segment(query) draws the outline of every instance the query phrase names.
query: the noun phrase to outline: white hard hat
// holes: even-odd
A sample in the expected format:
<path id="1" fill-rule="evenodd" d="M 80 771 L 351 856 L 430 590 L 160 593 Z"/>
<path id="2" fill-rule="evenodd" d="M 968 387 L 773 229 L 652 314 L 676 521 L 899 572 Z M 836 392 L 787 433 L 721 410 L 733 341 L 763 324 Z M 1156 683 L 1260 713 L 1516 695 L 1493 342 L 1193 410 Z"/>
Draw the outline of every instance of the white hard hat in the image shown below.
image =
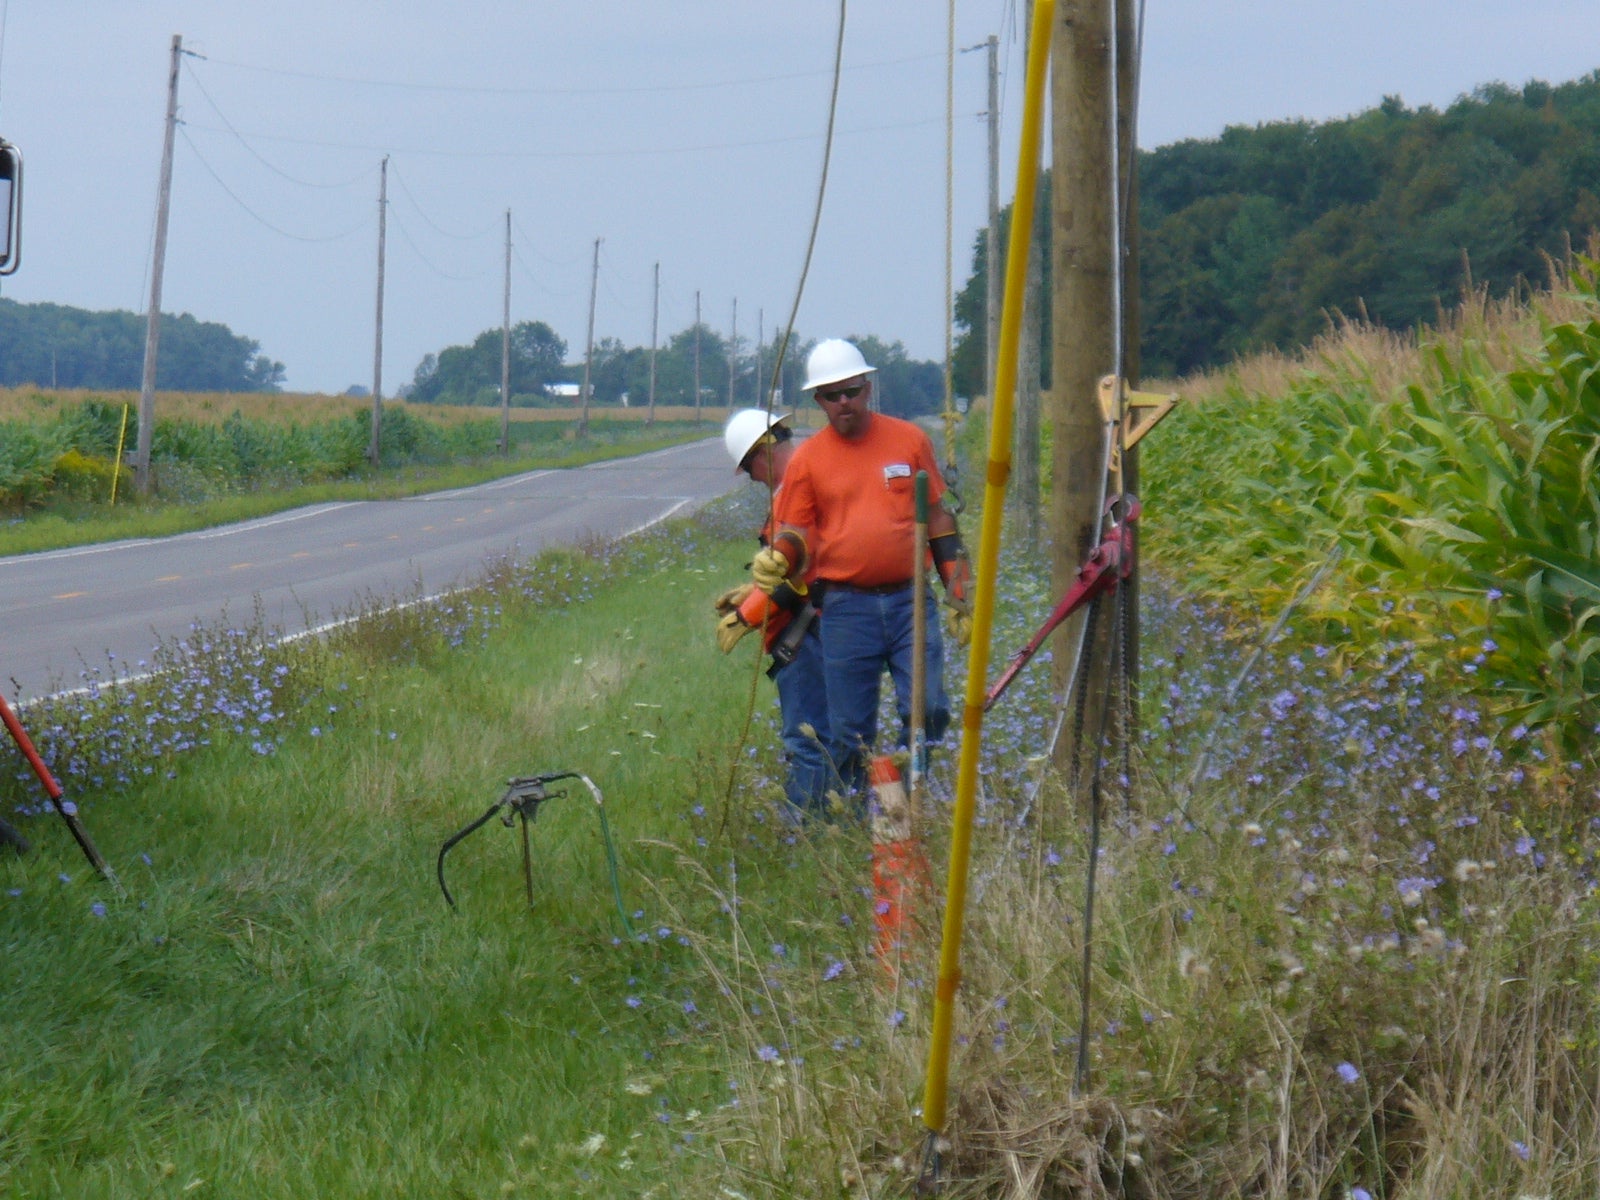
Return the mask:
<path id="1" fill-rule="evenodd" d="M 724 434 L 726 448 L 738 471 L 745 459 L 769 429 L 783 424 L 787 419 L 787 413 L 770 413 L 760 408 L 746 408 L 734 413 L 726 423 Z"/>
<path id="2" fill-rule="evenodd" d="M 801 390 L 809 391 L 827 384 L 872 373 L 876 369 L 866 363 L 859 349 L 852 343 L 843 339 L 831 338 L 820 341 L 807 357 L 805 382 Z"/>

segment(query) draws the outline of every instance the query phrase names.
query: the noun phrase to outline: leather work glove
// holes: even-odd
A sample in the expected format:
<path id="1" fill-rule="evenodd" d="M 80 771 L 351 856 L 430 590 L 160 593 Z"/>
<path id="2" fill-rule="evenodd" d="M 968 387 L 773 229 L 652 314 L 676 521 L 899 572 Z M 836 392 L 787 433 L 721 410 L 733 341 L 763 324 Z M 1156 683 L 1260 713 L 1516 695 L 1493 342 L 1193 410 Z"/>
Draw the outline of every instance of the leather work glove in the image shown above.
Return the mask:
<path id="1" fill-rule="evenodd" d="M 770 595 L 788 576 L 790 569 L 789 559 L 780 551 L 768 547 L 759 551 L 751 563 L 751 572 L 754 586 Z"/>
<path id="2" fill-rule="evenodd" d="M 752 627 L 744 621 L 736 608 L 722 617 L 716 628 L 716 636 L 719 649 L 725 654 L 730 653 L 744 636 L 751 631 Z"/>
<path id="3" fill-rule="evenodd" d="M 947 619 L 947 627 L 951 639 L 957 647 L 967 647 L 971 641 L 973 618 L 970 598 L 963 596 L 946 595 L 946 604 L 948 608 Z"/>
<path id="4" fill-rule="evenodd" d="M 754 589 L 754 583 L 746 582 L 729 589 L 717 597 L 714 603 L 714 610 L 720 615 L 725 615 L 730 612 L 736 611 Z"/>

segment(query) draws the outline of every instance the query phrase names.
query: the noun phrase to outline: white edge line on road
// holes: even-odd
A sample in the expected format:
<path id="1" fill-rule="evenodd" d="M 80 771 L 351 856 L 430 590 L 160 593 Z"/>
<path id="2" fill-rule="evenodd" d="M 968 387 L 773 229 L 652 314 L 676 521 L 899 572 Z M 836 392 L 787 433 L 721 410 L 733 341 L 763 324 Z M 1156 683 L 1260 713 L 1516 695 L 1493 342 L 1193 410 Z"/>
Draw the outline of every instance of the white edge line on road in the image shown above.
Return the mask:
<path id="1" fill-rule="evenodd" d="M 358 501 L 344 501 L 312 506 L 266 517 L 236 523 L 211 530 L 194 531 L 177 537 L 190 540 L 213 540 L 260 528 L 266 528 L 323 515 L 362 503 Z"/>
<path id="2" fill-rule="evenodd" d="M 479 492 L 495 490 L 540 478 L 555 473 L 555 469 L 540 469 L 481 484 L 403 498 L 406 503 L 427 503 L 432 501 L 453 499 L 468 492 Z"/>
<path id="3" fill-rule="evenodd" d="M 53 561 L 139 548 L 153 544 L 189 540 L 211 540 L 318 516 L 360 503 L 349 501 L 311 506 L 265 517 L 235 523 L 214 529 L 193 530 L 161 538 L 140 538 L 10 556 L 0 558 L 0 567 L 43 561 Z"/>

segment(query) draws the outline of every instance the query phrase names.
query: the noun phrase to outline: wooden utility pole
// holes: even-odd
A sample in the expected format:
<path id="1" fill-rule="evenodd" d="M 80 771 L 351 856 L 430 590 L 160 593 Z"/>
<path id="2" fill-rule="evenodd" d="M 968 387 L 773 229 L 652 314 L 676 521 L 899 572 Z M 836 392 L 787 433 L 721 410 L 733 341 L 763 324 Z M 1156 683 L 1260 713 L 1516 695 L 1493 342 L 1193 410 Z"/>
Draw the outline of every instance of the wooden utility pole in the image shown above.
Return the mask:
<path id="1" fill-rule="evenodd" d="M 1030 558 L 1037 556 L 1042 541 L 1041 484 L 1041 449 L 1042 427 L 1041 410 L 1042 288 L 1043 258 L 1049 233 L 1048 220 L 1041 208 L 1035 208 L 1035 230 L 1030 242 L 1027 261 L 1018 362 L 1013 486 L 1014 512 L 1018 520 L 1019 536 Z"/>
<path id="2" fill-rule="evenodd" d="M 509 455 L 510 444 L 509 433 L 510 367 L 510 299 L 512 246 L 511 233 L 511 211 L 508 207 L 506 214 L 504 268 L 501 384 L 502 427 L 500 445 L 502 455 Z"/>
<path id="3" fill-rule="evenodd" d="M 136 485 L 141 495 L 148 495 L 152 487 L 151 452 L 154 417 L 154 398 L 160 329 L 160 310 L 168 227 L 177 107 L 177 94 L 182 35 L 172 35 L 163 155 L 158 195 L 158 208 L 151 276 L 151 289 L 147 320 L 136 448 Z"/>
<path id="4" fill-rule="evenodd" d="M 1117 61 L 1118 133 L 1123 194 L 1120 199 L 1122 219 L 1122 345 L 1123 373 L 1131 389 L 1139 387 L 1142 379 L 1140 344 L 1141 316 L 1139 223 L 1138 219 L 1137 118 L 1141 45 L 1139 21 L 1134 0 L 1117 0 L 1117 39 L 1120 50 Z M 1136 570 L 1125 584 L 1127 617 L 1125 676 L 1129 690 L 1128 712 L 1132 727 L 1126 736 L 1134 738 L 1139 727 L 1140 623 L 1139 526 L 1133 525 Z M 1123 487 L 1135 495 L 1139 488 L 1139 449 L 1133 446 L 1123 457 Z"/>
<path id="5" fill-rule="evenodd" d="M 580 437 L 586 435 L 590 400 L 595 315 L 598 274 L 598 258 L 601 238 L 596 237 L 594 244 L 590 299 L 588 313 L 585 364 L 581 391 L 581 414 L 577 433 Z"/>
<path id="6" fill-rule="evenodd" d="M 380 190 L 378 204 L 378 238 L 374 357 L 371 424 L 368 458 L 372 467 L 377 468 L 381 461 L 382 383 L 382 355 L 386 246 L 386 195 L 388 155 L 385 155 L 380 165 Z"/>
<path id="7" fill-rule="evenodd" d="M 1098 404 L 1098 378 L 1116 371 L 1122 339 L 1118 321 L 1121 276 L 1115 259 L 1118 246 L 1112 143 L 1114 110 L 1125 124 L 1129 108 L 1114 104 L 1115 78 L 1116 38 L 1111 12 L 1104 0 L 1059 0 L 1054 31 L 1051 74 L 1053 151 L 1052 203 L 1054 291 L 1051 409 L 1054 427 L 1050 524 L 1053 591 L 1064 592 L 1100 538 L 1102 494 L 1106 485 L 1106 429 Z M 1083 680 L 1088 731 L 1101 728 L 1099 709 L 1109 695 L 1106 646 L 1083 648 L 1098 668 Z M 1055 686 L 1065 692 L 1078 660 L 1074 653 L 1054 656 Z M 1068 621 L 1057 635 L 1073 648 L 1082 643 L 1084 613 Z M 1056 765 L 1069 766 L 1076 748 L 1064 738 L 1056 746 Z M 1115 621 L 1099 622 L 1099 635 L 1111 637 Z"/>
<path id="8" fill-rule="evenodd" d="M 728 356 L 729 376 L 728 399 L 727 403 L 729 415 L 733 412 L 736 403 L 735 396 L 737 349 L 737 299 L 735 296 L 732 306 L 732 318 Z"/>
<path id="9" fill-rule="evenodd" d="M 653 424 L 656 392 L 656 367 L 658 335 L 660 277 L 660 265 L 657 261 L 654 268 L 654 280 L 652 318 L 651 351 L 649 365 L 648 405 L 647 424 Z"/>
<path id="10" fill-rule="evenodd" d="M 701 294 L 697 288 L 695 295 L 694 353 L 693 358 L 695 422 L 699 424 L 701 419 Z"/>
<path id="11" fill-rule="evenodd" d="M 1018 518 L 1020 539 L 1030 559 L 1037 556 L 1042 536 L 1041 490 L 1041 398 L 1040 393 L 1042 324 L 1040 291 L 1042 283 L 1043 257 L 1050 232 L 1046 206 L 1037 203 L 1034 209 L 1034 228 L 1029 239 L 1018 364 L 1013 489 L 1013 512 Z M 991 47 L 991 108 L 996 103 L 995 52 Z M 1026 3 L 1026 28 L 1032 28 L 1033 1 Z M 997 149 L 991 149 L 992 163 L 997 162 Z M 997 141 L 997 131 L 990 134 Z"/>

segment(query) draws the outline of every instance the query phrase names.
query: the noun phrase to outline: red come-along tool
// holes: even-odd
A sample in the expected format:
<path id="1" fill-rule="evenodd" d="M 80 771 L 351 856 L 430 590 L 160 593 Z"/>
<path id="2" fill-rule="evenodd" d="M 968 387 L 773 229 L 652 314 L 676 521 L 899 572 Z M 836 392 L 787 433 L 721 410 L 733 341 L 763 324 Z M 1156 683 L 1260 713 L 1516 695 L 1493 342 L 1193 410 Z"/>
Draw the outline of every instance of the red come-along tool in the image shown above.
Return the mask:
<path id="1" fill-rule="evenodd" d="M 1108 528 L 1100 544 L 1080 569 L 1074 582 L 1045 622 L 1024 647 L 1016 653 L 985 695 L 984 712 L 988 711 L 1058 625 L 1100 595 L 1112 591 L 1131 575 L 1134 565 L 1133 525 L 1142 510 L 1139 501 L 1131 495 L 1114 498 L 1107 506 Z M 1118 520 L 1117 509 L 1122 510 Z"/>

